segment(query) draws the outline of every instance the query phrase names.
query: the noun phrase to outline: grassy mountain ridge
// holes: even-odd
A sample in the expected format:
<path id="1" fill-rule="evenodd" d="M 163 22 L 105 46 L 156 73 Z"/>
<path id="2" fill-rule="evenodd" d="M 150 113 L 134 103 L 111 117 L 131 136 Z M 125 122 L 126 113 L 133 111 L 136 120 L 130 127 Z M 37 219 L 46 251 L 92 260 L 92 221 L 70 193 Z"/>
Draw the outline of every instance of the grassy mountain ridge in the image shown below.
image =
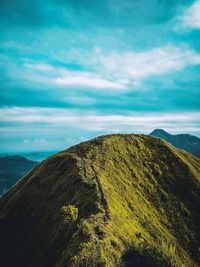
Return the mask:
<path id="1" fill-rule="evenodd" d="M 188 152 L 200 158 L 200 138 L 197 137 L 189 134 L 181 134 L 173 135 L 161 129 L 157 129 L 150 133 L 151 137 L 152 136 L 164 139 L 165 140 L 176 147 L 187 151 Z"/>
<path id="2" fill-rule="evenodd" d="M 196 266 L 200 263 L 199 251 L 200 243 L 200 212 L 200 160 L 185 152 L 173 147 L 161 139 L 143 135 L 111 135 L 100 137 L 77 145 L 50 157 L 38 165 L 22 180 L 0 200 L 0 232 L 3 255 L 4 266 L 37 266 L 41 267 L 92 266 Z M 71 225 L 64 223 L 60 208 L 70 204 L 78 208 L 78 218 Z"/>

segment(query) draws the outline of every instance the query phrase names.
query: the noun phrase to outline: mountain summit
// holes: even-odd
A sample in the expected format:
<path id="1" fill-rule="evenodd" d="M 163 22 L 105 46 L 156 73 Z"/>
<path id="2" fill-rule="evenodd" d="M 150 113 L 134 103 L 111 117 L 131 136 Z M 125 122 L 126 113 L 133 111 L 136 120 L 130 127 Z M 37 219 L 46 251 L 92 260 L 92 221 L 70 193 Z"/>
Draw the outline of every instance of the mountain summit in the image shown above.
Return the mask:
<path id="1" fill-rule="evenodd" d="M 199 249 L 200 245 L 200 160 L 185 152 L 177 149 L 161 139 L 143 135 L 110 135 L 99 137 L 72 147 L 50 157 L 38 165 L 25 177 L 0 199 L 0 220 L 1 264 L 5 267 L 17 266 L 24 267 L 52 267 L 105 266 L 109 267 L 118 266 L 156 267 L 161 266 L 178 266 L 197 267 L 200 263 Z"/>
<path id="2" fill-rule="evenodd" d="M 169 133 L 162 129 L 156 129 L 149 135 L 157 135 L 162 136 L 166 136 L 171 135 Z"/>
<path id="3" fill-rule="evenodd" d="M 200 138 L 197 137 L 189 134 L 181 134 L 173 135 L 161 129 L 157 129 L 150 133 L 151 137 L 152 136 L 164 139 L 165 140 L 173 145 L 178 148 L 185 150 L 190 153 L 198 157 L 200 157 Z"/>

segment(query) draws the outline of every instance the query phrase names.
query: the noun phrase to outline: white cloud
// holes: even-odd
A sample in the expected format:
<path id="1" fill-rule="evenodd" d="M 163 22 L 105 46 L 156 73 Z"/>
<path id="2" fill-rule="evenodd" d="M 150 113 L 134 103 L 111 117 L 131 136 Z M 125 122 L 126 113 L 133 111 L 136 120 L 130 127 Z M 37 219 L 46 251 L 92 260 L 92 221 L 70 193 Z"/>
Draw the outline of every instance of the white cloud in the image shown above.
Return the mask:
<path id="1" fill-rule="evenodd" d="M 140 52 L 130 51 L 125 52 L 113 51 L 104 54 L 99 48 L 95 50 L 76 63 L 80 65 L 85 69 L 81 71 L 75 70 L 71 70 L 62 66 L 57 66 L 49 62 L 34 62 L 29 59 L 25 59 L 23 65 L 11 61 L 7 62 L 8 60 L 3 63 L 8 70 L 7 73 L 11 79 L 16 80 L 29 85 L 32 83 L 36 85 L 44 86 L 50 88 L 73 88 L 80 89 L 117 90 L 122 91 L 132 88 L 139 89 L 143 80 L 149 77 L 167 74 L 183 70 L 185 68 L 200 64 L 200 54 L 186 46 L 177 47 L 172 45 L 166 46 Z M 77 55 L 77 61 L 79 58 Z"/>
<path id="2" fill-rule="evenodd" d="M 115 81 L 117 82 L 106 80 L 108 79 L 101 78 L 93 74 L 87 73 L 79 73 L 66 71 L 64 76 L 62 76 L 53 80 L 57 85 L 66 86 L 75 86 L 90 87 L 100 89 L 123 89 L 125 88 L 124 84 L 119 81 Z"/>
<path id="3" fill-rule="evenodd" d="M 170 45 L 169 46 L 163 47 L 141 52 L 126 52 L 122 53 L 114 52 L 108 55 L 99 55 L 100 65 L 104 73 L 108 73 L 113 77 L 120 79 L 127 79 L 131 82 L 137 82 L 142 80 L 148 77 L 158 75 L 162 75 L 168 73 L 168 72 L 179 71 L 189 66 L 196 65 L 200 64 L 200 54 L 186 47 L 177 47 Z"/>
<path id="4" fill-rule="evenodd" d="M 122 80 L 117 80 L 113 81 L 103 77 L 97 73 L 92 72 L 80 71 L 74 71 L 58 66 L 51 65 L 47 63 L 43 62 L 39 62 L 35 63 L 31 62 L 25 62 L 23 66 L 24 70 L 22 68 L 22 74 L 15 78 L 21 79 L 22 77 L 25 81 L 37 83 L 45 85 L 60 87 L 67 87 L 65 88 L 74 87 L 84 88 L 105 89 L 125 89 L 126 81 Z"/>
<path id="5" fill-rule="evenodd" d="M 200 0 L 196 0 L 191 7 L 188 8 L 184 14 L 181 19 L 184 27 L 192 28 L 196 28 L 199 29 L 200 27 Z"/>
<path id="6" fill-rule="evenodd" d="M 123 90 L 127 88 L 131 85 L 134 87 L 139 87 L 142 80 L 152 76 L 161 75 L 176 71 L 179 71 L 187 67 L 200 64 L 200 54 L 186 46 L 177 47 L 172 45 L 169 45 L 165 47 L 161 47 L 141 52 L 136 52 L 132 51 L 126 52 L 111 52 L 107 54 L 102 53 L 101 50 L 96 51 L 84 62 L 81 63 L 86 67 L 90 68 L 92 71 L 88 72 L 84 71 L 74 71 L 59 67 L 43 63 L 37 63 L 34 68 L 31 64 L 33 69 L 44 70 L 44 77 L 35 76 L 35 73 L 26 77 L 31 79 L 31 77 L 35 80 L 41 81 L 46 84 L 50 84 L 63 87 L 76 87 L 100 89 L 118 89 Z M 46 70 L 51 71 L 51 75 L 46 76 Z M 90 60 L 90 58 L 95 58 L 95 60 Z"/>
<path id="7" fill-rule="evenodd" d="M 46 141 L 46 140 L 42 138 L 38 139 L 37 138 L 32 140 L 28 139 L 23 140 L 24 143 L 32 143 L 39 144 L 47 142 Z"/>
<path id="8" fill-rule="evenodd" d="M 24 66 L 25 68 L 29 68 L 35 70 L 44 72 L 48 71 L 46 72 L 53 71 L 54 69 L 54 67 L 49 64 L 41 62 L 42 63 L 25 63 Z"/>
<path id="9" fill-rule="evenodd" d="M 55 128 L 62 129 L 62 131 L 70 125 L 70 129 L 80 129 L 95 132 L 124 132 L 148 133 L 156 128 L 163 128 L 171 132 L 178 133 L 178 132 L 199 133 L 200 112 L 176 113 L 159 113 L 131 112 L 125 115 L 108 115 L 100 114 L 92 115 L 84 113 L 82 114 L 74 112 L 75 111 L 59 108 L 24 108 L 14 107 L 12 108 L 1 108 L 0 110 L 1 118 L 0 116 L 1 121 L 22 123 L 33 123 L 37 125 L 51 126 Z M 44 139 L 38 139 L 37 143 L 42 141 Z"/>

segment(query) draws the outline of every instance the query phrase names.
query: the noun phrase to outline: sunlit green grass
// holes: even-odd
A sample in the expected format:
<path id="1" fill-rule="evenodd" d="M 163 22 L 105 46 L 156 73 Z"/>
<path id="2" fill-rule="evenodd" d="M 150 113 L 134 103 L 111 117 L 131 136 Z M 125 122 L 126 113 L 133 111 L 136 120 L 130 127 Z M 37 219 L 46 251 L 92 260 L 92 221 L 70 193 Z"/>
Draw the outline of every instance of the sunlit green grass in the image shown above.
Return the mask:
<path id="1" fill-rule="evenodd" d="M 8 246 L 10 251 L 14 250 L 19 254 L 23 252 L 27 266 L 69 267 L 88 266 L 124 266 L 126 260 L 135 261 L 135 267 L 138 261 L 146 267 L 157 266 L 197 267 L 199 259 L 198 253 L 200 236 L 199 222 L 200 218 L 200 160 L 183 151 L 177 149 L 162 140 L 142 135 L 111 135 L 101 137 L 80 144 L 57 154 L 49 158 L 42 163 L 10 191 L 1 201 L 0 206 L 4 206 L 1 216 L 4 228 L 3 237 L 13 244 Z M 65 224 L 61 213 L 62 207 L 72 207 L 76 212 L 76 218 Z M 22 250 L 17 248 L 16 241 L 23 232 Z M 17 238 L 13 240 L 13 226 L 17 232 Z M 31 240 L 28 246 L 23 245 Z M 15 222 L 19 222 L 19 226 L 15 226 Z M 21 261 L 13 257 L 13 261 Z M 29 223 L 28 231 L 25 227 Z M 15 211 L 22 209 L 21 213 Z"/>

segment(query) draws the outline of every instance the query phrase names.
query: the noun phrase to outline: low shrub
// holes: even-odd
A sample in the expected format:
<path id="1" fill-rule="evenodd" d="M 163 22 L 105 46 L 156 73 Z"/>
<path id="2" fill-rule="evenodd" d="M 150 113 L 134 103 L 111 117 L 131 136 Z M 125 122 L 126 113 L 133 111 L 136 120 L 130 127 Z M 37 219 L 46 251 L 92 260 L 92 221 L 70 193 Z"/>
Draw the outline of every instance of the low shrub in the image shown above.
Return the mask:
<path id="1" fill-rule="evenodd" d="M 70 204 L 68 205 L 62 206 L 60 210 L 61 214 L 63 218 L 64 223 L 66 223 L 70 225 L 71 224 L 77 220 L 78 218 L 78 208 L 75 206 Z"/>

